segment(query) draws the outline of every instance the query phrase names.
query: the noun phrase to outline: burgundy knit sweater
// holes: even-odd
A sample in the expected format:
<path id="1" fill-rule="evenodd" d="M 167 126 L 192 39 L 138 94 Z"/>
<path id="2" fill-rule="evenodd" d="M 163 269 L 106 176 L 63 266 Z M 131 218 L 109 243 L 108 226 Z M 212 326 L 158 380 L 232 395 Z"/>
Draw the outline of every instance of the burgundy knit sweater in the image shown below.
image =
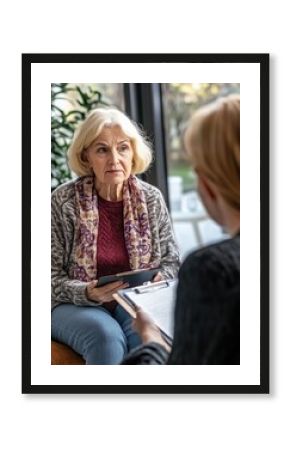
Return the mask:
<path id="1" fill-rule="evenodd" d="M 114 202 L 98 197 L 99 225 L 98 229 L 97 256 L 97 278 L 108 275 L 130 270 L 129 258 L 125 244 L 124 234 L 123 213 L 123 201 Z"/>
<path id="2" fill-rule="evenodd" d="M 123 201 L 114 202 L 106 200 L 98 196 L 99 225 L 98 229 L 97 256 L 97 279 L 102 276 L 114 274 L 130 270 L 129 258 L 125 244 L 124 234 L 123 207 Z M 116 305 L 116 302 L 111 302 L 104 305 L 107 309 L 112 311 Z"/>

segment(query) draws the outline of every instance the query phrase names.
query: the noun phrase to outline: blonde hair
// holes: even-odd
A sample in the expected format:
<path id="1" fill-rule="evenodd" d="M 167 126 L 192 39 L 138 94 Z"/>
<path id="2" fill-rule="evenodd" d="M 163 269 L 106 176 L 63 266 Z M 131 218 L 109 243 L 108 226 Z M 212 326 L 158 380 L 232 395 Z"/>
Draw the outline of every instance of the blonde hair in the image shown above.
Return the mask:
<path id="1" fill-rule="evenodd" d="M 152 151 L 149 143 L 137 125 L 130 120 L 126 115 L 117 109 L 107 108 L 98 108 L 91 111 L 76 131 L 71 144 L 68 150 L 68 165 L 73 172 L 79 176 L 91 175 L 92 172 L 88 165 L 83 153 L 100 134 L 105 127 L 119 126 L 123 132 L 130 140 L 133 150 L 132 174 L 136 174 L 141 173 L 147 170 L 152 160 Z"/>
<path id="2" fill-rule="evenodd" d="M 216 101 L 199 109 L 193 116 L 185 133 L 185 145 L 193 164 L 194 169 L 199 173 L 206 175 L 218 188 L 225 201 L 236 210 L 240 210 L 240 97 L 237 95 L 230 95 L 230 96 L 217 99 Z"/>

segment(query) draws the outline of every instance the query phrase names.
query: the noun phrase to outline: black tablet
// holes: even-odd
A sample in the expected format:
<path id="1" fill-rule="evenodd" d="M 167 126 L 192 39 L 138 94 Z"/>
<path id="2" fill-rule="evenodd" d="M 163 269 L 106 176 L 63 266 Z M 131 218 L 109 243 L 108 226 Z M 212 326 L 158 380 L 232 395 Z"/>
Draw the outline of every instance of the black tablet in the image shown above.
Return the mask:
<path id="1" fill-rule="evenodd" d="M 145 282 L 152 281 L 154 277 L 158 272 L 159 268 L 153 269 L 144 269 L 132 271 L 124 272 L 113 275 L 104 276 L 99 278 L 98 283 L 96 287 L 100 287 L 112 282 L 121 281 L 128 283 L 129 287 L 133 287 L 141 285 Z"/>

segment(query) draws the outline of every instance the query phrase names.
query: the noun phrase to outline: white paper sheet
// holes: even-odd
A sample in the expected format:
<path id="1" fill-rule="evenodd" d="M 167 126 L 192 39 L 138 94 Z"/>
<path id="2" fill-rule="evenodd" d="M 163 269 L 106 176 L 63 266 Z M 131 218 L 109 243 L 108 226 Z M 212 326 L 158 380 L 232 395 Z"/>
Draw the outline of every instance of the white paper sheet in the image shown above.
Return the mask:
<path id="1" fill-rule="evenodd" d="M 119 294 L 124 297 L 124 295 L 150 315 L 152 319 L 160 329 L 166 333 L 169 337 L 173 338 L 174 322 L 174 311 L 177 281 L 170 281 L 169 286 L 150 291 L 146 293 L 136 293 L 135 289 L 131 289 L 119 291 Z"/>

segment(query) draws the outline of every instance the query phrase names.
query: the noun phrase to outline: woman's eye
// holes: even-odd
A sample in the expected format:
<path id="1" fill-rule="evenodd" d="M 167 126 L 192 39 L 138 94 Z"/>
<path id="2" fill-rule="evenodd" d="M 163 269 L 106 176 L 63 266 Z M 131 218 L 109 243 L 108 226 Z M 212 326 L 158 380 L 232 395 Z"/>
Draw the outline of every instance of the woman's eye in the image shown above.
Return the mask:
<path id="1" fill-rule="evenodd" d="M 128 145 L 122 145 L 120 148 L 121 151 L 125 151 L 129 148 Z"/>
<path id="2" fill-rule="evenodd" d="M 104 153 L 108 150 L 104 147 L 101 147 L 97 148 L 97 153 Z"/>

